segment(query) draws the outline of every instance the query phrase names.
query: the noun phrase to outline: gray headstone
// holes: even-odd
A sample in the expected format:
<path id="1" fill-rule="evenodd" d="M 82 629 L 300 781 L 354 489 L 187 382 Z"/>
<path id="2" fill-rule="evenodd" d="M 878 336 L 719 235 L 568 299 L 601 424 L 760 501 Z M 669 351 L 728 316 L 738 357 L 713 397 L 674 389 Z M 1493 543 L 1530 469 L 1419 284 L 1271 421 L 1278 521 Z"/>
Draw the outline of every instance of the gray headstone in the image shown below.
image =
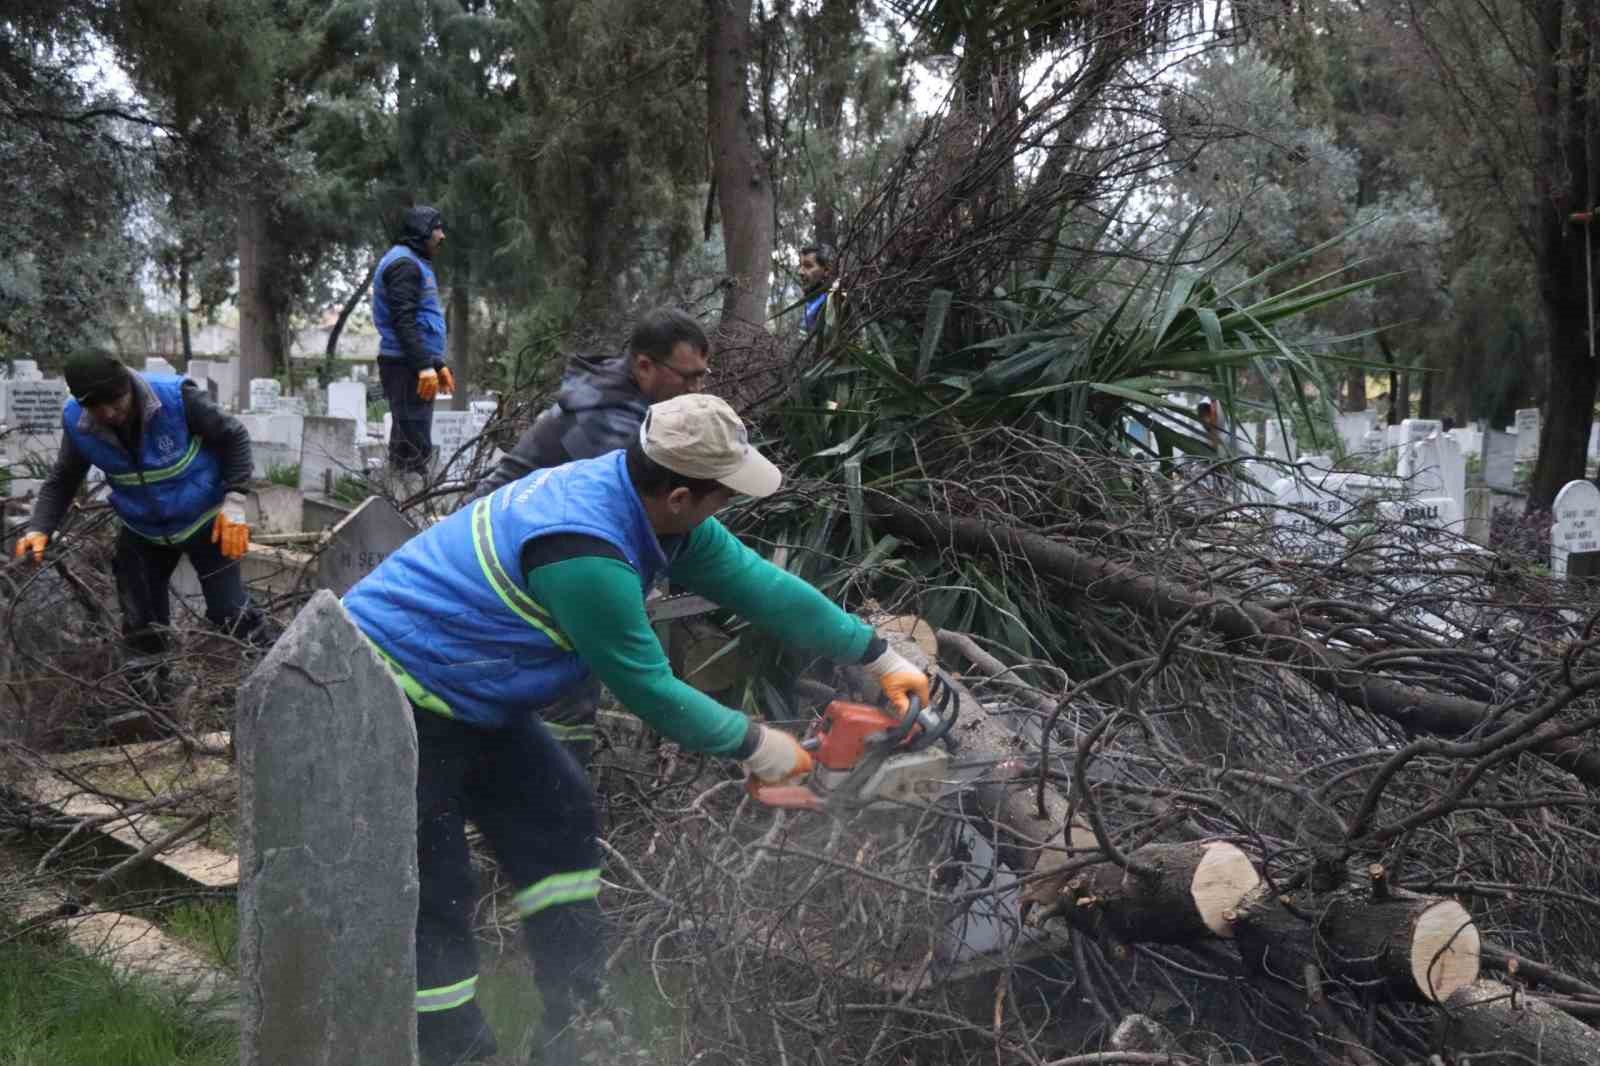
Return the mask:
<path id="1" fill-rule="evenodd" d="M 300 489 L 305 492 L 329 492 L 343 476 L 358 476 L 364 472 L 355 438 L 354 423 L 349 419 L 307 416 L 303 421 L 300 457 Z"/>
<path id="2" fill-rule="evenodd" d="M 1550 567 L 1552 575 L 1567 576 L 1577 556 L 1600 552 L 1600 490 L 1590 481 L 1571 481 L 1558 493 L 1553 504 L 1554 520 L 1551 531 L 1551 552 Z"/>
<path id="3" fill-rule="evenodd" d="M 1490 489 L 1486 487 L 1473 487 L 1465 491 L 1465 536 L 1469 541 L 1486 547 L 1490 540 L 1493 496 Z"/>
<path id="4" fill-rule="evenodd" d="M 249 381 L 249 409 L 254 412 L 267 412 L 275 409 L 281 396 L 281 384 L 273 378 L 256 378 Z"/>
<path id="5" fill-rule="evenodd" d="M 1517 410 L 1515 414 L 1516 437 L 1518 444 L 1517 459 L 1522 460 L 1531 460 L 1537 458 L 1539 451 L 1539 439 L 1541 428 L 1539 408 Z"/>
<path id="6" fill-rule="evenodd" d="M 370 497 L 330 531 L 328 541 L 318 555 L 317 584 L 341 596 L 368 574 L 389 554 L 397 550 L 416 533 L 416 529 L 386 498 Z"/>
<path id="7" fill-rule="evenodd" d="M 1490 429 L 1484 432 L 1482 448 L 1482 473 L 1484 483 L 1490 488 L 1507 492 L 1513 491 L 1515 487 L 1515 469 L 1518 453 L 1518 436 Z"/>
<path id="8" fill-rule="evenodd" d="M 240 772 L 240 870 L 241 1066 L 344 1066 L 351 1063 L 415 1064 L 416 1055 L 414 934 L 418 900 L 415 788 L 417 749 L 413 715 L 392 676 L 329 591 L 318 591 L 239 690 L 235 738 Z"/>
<path id="9" fill-rule="evenodd" d="M 63 380 L 13 380 L 7 388 L 5 420 L 10 427 L 30 433 L 41 433 L 59 430 L 62 424 L 63 408 L 68 398 L 67 385 Z"/>

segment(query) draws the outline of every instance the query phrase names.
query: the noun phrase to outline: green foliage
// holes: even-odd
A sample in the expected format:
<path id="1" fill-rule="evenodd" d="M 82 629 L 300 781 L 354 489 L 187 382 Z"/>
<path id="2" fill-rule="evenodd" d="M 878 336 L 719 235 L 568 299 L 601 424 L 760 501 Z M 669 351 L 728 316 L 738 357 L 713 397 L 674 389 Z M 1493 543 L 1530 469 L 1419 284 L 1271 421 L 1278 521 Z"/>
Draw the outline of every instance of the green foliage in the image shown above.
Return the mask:
<path id="1" fill-rule="evenodd" d="M 294 488 L 298 488 L 300 476 L 300 464 L 275 464 L 269 466 L 267 473 L 267 480 L 273 484 Z"/>
<path id="2" fill-rule="evenodd" d="M 237 1035 L 228 1025 L 197 1022 L 193 1008 L 168 995 L 116 976 L 108 967 L 46 943 L 17 940 L 0 946 L 0 1066 L 219 1066 L 238 1061 Z"/>
<path id="3" fill-rule="evenodd" d="M 228 970 L 236 970 L 238 962 L 238 916 L 236 903 L 231 899 L 213 902 L 195 902 L 183 903 L 164 912 L 160 917 L 160 923 L 168 934 L 192 947 L 206 956 L 219 967 Z"/>

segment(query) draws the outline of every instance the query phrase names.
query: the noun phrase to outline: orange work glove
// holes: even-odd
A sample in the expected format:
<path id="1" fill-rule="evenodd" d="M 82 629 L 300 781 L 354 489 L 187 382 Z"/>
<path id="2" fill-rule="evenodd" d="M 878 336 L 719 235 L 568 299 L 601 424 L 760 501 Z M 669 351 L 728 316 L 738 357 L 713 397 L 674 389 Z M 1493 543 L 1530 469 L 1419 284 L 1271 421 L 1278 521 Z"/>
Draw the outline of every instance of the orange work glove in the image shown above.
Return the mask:
<path id="1" fill-rule="evenodd" d="M 439 377 L 437 372 L 431 368 L 419 373 L 417 385 L 417 396 L 424 401 L 430 401 L 434 400 L 439 390 Z"/>
<path id="2" fill-rule="evenodd" d="M 446 366 L 438 369 L 439 388 L 441 392 L 454 395 L 455 391 L 455 380 L 452 371 Z"/>
<path id="3" fill-rule="evenodd" d="M 754 752 L 741 762 L 742 767 L 760 783 L 771 785 L 808 774 L 813 768 L 812 757 L 795 738 L 782 731 L 760 725 L 760 739 Z"/>
<path id="4" fill-rule="evenodd" d="M 865 664 L 864 669 L 879 682 L 883 693 L 890 703 L 902 717 L 909 712 L 909 695 L 918 695 L 923 707 L 927 707 L 930 701 L 930 682 L 927 675 L 891 647 L 875 659 Z"/>
<path id="5" fill-rule="evenodd" d="M 225 558 L 237 560 L 247 553 L 249 545 L 249 528 L 246 521 L 244 496 L 237 493 L 228 493 L 225 497 L 223 506 L 214 520 L 211 539 L 212 543 L 219 544 L 221 552 Z"/>
<path id="6" fill-rule="evenodd" d="M 29 532 L 18 537 L 15 547 L 15 558 L 20 559 L 31 551 L 34 563 L 42 563 L 50 535 L 42 532 Z"/>

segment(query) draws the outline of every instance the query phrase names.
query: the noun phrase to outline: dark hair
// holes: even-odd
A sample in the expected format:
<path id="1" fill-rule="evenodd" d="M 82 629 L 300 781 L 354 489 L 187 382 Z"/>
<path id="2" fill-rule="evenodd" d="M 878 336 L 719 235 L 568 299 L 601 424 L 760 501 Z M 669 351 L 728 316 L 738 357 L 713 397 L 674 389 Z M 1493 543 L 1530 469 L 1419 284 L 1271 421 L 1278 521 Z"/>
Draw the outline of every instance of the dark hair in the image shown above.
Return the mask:
<path id="1" fill-rule="evenodd" d="M 724 486 L 716 480 L 689 477 L 671 470 L 646 456 L 639 440 L 635 439 L 627 446 L 625 461 L 629 478 L 635 490 L 642 496 L 663 496 L 680 487 L 688 488 L 692 496 L 697 500 Z"/>
<path id="2" fill-rule="evenodd" d="M 643 354 L 655 362 L 664 364 L 670 359 L 673 349 L 680 343 L 687 343 L 702 353 L 709 353 L 709 342 L 704 331 L 696 319 L 684 311 L 669 307 L 659 307 L 646 313 L 637 320 L 629 341 L 628 355 Z"/>
<path id="3" fill-rule="evenodd" d="M 814 256 L 819 265 L 831 269 L 835 262 L 835 256 L 832 247 L 823 243 L 804 245 L 800 250 L 801 257 L 809 254 Z"/>

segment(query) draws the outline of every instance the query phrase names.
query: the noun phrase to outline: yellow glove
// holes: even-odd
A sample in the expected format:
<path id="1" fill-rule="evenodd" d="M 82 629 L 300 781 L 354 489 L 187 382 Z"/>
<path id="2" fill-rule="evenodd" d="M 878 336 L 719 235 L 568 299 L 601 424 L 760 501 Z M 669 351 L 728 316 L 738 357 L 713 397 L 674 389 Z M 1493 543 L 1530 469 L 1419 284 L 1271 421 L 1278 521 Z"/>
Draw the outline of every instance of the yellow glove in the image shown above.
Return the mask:
<path id="1" fill-rule="evenodd" d="M 431 368 L 419 373 L 417 385 L 417 394 L 422 401 L 433 401 L 439 390 L 439 377 L 437 372 Z"/>
<path id="2" fill-rule="evenodd" d="M 909 712 L 909 695 L 918 695 L 923 707 L 927 707 L 930 701 L 930 682 L 927 675 L 894 649 L 890 647 L 874 660 L 864 664 L 864 669 L 879 682 L 883 693 L 890 703 L 902 717 Z"/>
<path id="3" fill-rule="evenodd" d="M 17 539 L 15 547 L 15 558 L 20 559 L 31 551 L 34 563 L 42 563 L 50 535 L 42 532 L 28 532 Z"/>
<path id="4" fill-rule="evenodd" d="M 214 521 L 211 539 L 212 543 L 219 544 L 221 552 L 226 559 L 240 559 L 249 549 L 249 528 L 246 521 L 243 495 L 236 493 L 227 493 L 222 507 Z"/>
<path id="5" fill-rule="evenodd" d="M 455 380 L 452 372 L 447 366 L 439 368 L 437 372 L 439 381 L 439 387 L 441 392 L 450 394 L 453 396 L 455 392 Z"/>
<path id="6" fill-rule="evenodd" d="M 812 757 L 795 738 L 780 730 L 760 726 L 760 739 L 754 752 L 740 763 L 744 769 L 761 784 L 777 784 L 786 780 L 808 774 L 813 768 Z"/>

